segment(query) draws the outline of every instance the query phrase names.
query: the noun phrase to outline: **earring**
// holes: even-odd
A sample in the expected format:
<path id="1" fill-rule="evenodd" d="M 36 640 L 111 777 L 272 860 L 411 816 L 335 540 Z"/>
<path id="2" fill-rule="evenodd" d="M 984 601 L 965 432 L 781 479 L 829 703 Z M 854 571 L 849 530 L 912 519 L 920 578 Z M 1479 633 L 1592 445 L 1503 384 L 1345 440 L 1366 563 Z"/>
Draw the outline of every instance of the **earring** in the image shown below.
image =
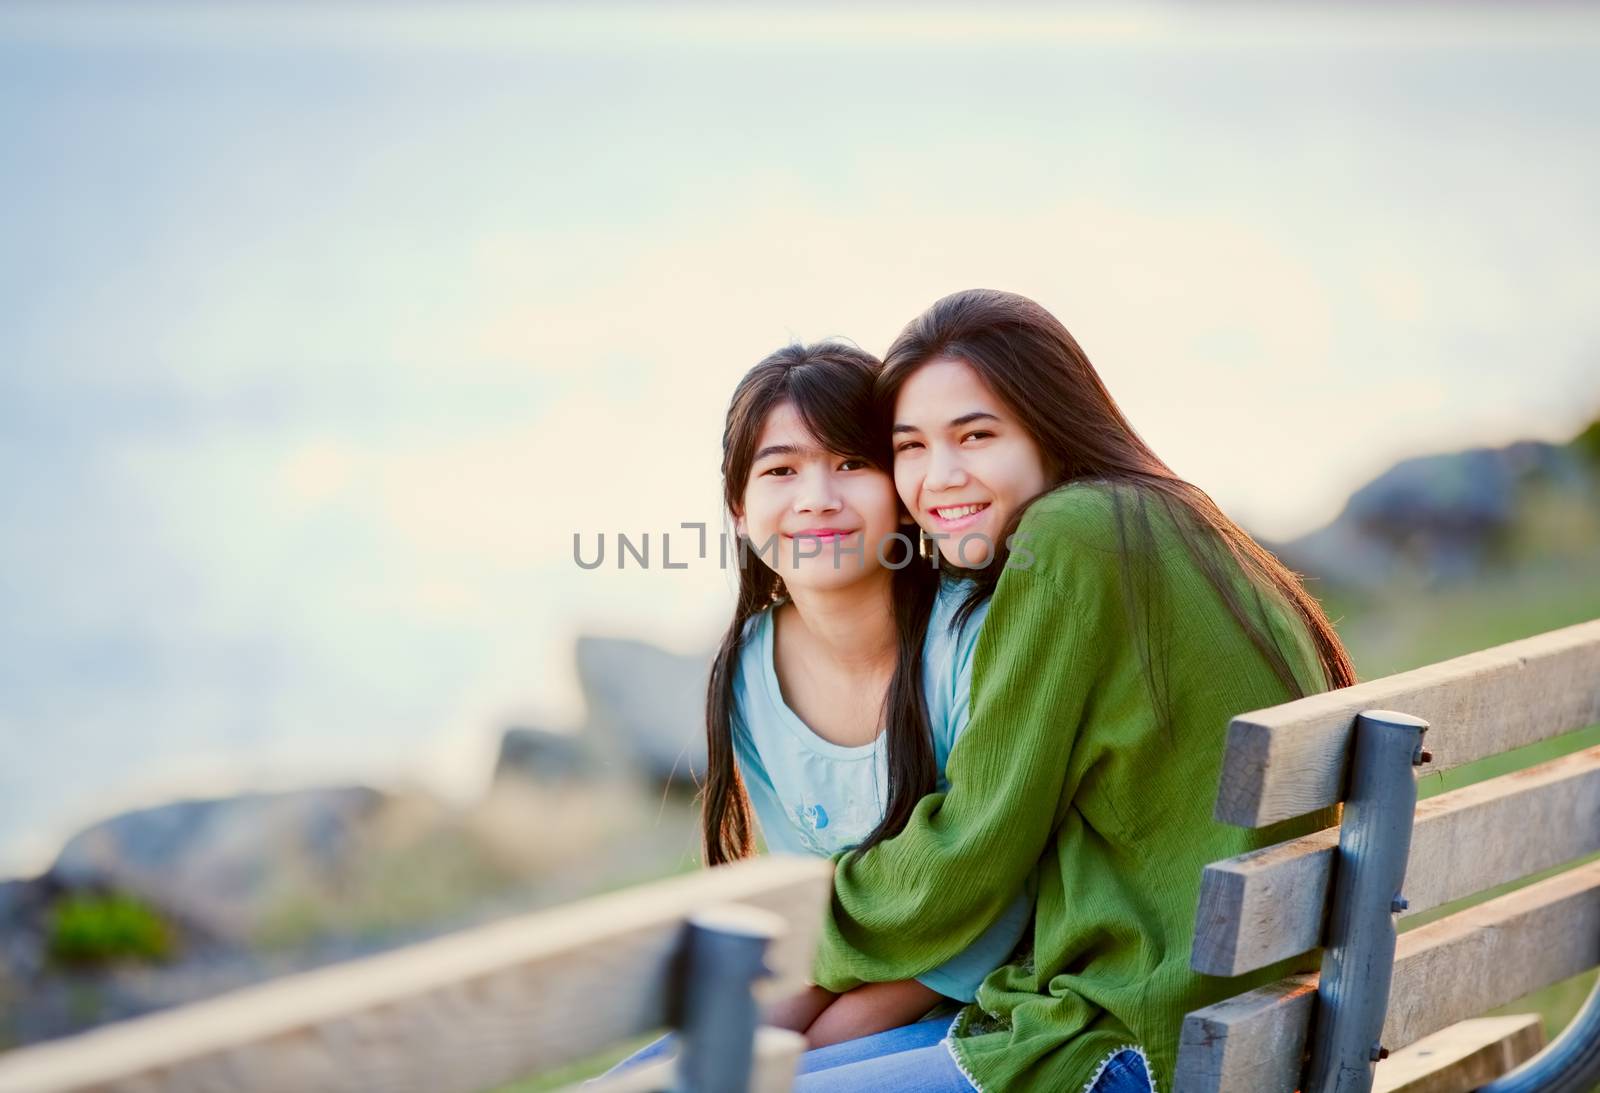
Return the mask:
<path id="1" fill-rule="evenodd" d="M 936 547 L 935 542 L 928 534 L 925 530 L 919 530 L 919 537 L 920 540 L 919 549 L 920 556 L 925 560 L 932 561 L 936 552 Z"/>

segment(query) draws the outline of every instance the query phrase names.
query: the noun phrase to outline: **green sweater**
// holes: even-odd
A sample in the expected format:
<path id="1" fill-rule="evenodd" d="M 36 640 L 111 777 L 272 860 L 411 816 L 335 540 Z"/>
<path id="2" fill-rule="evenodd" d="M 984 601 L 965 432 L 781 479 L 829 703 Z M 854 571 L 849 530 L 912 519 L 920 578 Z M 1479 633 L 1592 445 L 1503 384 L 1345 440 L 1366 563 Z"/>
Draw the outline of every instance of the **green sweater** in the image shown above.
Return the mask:
<path id="1" fill-rule="evenodd" d="M 1181 1021 L 1185 1013 L 1286 973 L 1290 962 L 1233 980 L 1203 976 L 1189 969 L 1200 877 L 1206 864 L 1332 824 L 1329 810 L 1253 832 L 1212 819 L 1228 719 L 1296 697 L 1269 667 L 1192 558 L 1158 498 L 1123 489 L 1121 511 L 1107 485 L 1075 482 L 1034 503 L 1019 526 L 1035 559 L 1030 569 L 1008 569 L 998 583 L 975 653 L 970 724 L 947 758 L 948 791 L 923 797 L 902 833 L 866 852 L 847 852 L 836 859 L 835 894 L 820 943 L 813 978 L 829 990 L 913 977 L 963 951 L 1031 878 L 1037 892 L 1035 923 L 1015 961 L 992 972 L 957 1020 L 951 1041 L 956 1060 L 979 1090 L 1066 1093 L 1084 1088 L 1108 1056 L 1129 1045 L 1144 1049 L 1159 1091 L 1171 1090 Z M 1274 597 L 1254 595 L 1240 573 L 1234 585 L 1267 626 L 1307 692 L 1324 689 L 1313 646 L 1297 616 Z M 1157 638 L 1153 665 L 1170 715 L 1163 726 L 1142 659 L 1147 630 Z M 1119 550 L 1119 520 L 1128 528 L 1133 551 L 1125 573 Z M 1148 513 L 1149 536 L 1135 535 L 1139 510 Z"/>

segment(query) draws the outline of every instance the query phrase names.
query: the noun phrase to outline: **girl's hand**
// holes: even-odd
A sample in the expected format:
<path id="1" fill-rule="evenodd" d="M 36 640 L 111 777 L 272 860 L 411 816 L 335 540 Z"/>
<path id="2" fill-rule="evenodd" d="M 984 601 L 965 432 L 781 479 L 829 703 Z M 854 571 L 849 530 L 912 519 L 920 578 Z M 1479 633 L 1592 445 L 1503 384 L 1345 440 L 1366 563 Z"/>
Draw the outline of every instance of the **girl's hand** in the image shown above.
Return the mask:
<path id="1" fill-rule="evenodd" d="M 765 1019 L 767 1024 L 792 1031 L 805 1033 L 816 1018 L 827 1009 L 838 998 L 837 994 L 813 985 L 804 988 L 798 992 L 773 1004 L 768 1011 Z"/>
<path id="2" fill-rule="evenodd" d="M 944 996 L 912 979 L 892 982 L 868 983 L 840 995 L 805 1029 L 809 1048 L 815 1048 L 888 1030 L 915 1022 L 944 1000 Z"/>

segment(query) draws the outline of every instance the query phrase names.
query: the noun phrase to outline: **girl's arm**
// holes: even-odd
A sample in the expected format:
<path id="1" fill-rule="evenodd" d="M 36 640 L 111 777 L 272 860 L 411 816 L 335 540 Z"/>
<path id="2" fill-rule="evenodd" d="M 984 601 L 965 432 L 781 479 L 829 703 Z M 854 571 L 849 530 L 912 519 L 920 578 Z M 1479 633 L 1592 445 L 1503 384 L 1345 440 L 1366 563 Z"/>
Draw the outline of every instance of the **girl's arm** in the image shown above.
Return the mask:
<path id="1" fill-rule="evenodd" d="M 815 1048 L 888 1030 L 915 1022 L 943 1000 L 944 996 L 913 979 L 892 982 L 868 983 L 838 996 L 812 1023 L 806 1031 L 808 1047 Z"/>
<path id="2" fill-rule="evenodd" d="M 1033 521 L 1036 542 L 1050 538 L 1033 568 L 1007 571 L 998 583 L 975 652 L 970 723 L 946 762 L 949 790 L 922 798 L 903 832 L 865 852 L 848 852 L 835 861 L 834 895 L 819 940 L 813 978 L 822 985 L 842 992 L 864 981 L 891 981 L 919 975 L 960 953 L 1003 913 L 1044 852 L 1078 787 L 1067 782 L 1070 757 L 1095 679 L 1121 637 L 1115 552 L 1074 547 L 1076 520 L 1100 514 L 1056 511 L 1046 520 Z"/>

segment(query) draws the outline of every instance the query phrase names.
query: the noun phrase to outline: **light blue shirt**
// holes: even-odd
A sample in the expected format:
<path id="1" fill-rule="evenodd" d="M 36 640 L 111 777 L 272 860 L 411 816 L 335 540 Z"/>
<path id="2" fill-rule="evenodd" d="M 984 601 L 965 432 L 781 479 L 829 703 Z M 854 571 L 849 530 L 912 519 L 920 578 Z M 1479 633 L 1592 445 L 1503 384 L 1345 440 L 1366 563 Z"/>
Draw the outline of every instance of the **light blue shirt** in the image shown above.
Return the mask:
<path id="1" fill-rule="evenodd" d="M 846 746 L 829 742 L 813 732 L 783 700 L 775 668 L 773 610 L 768 608 L 748 623 L 734 679 L 734 747 L 741 774 L 769 851 L 830 857 L 863 841 L 881 821 L 887 801 L 887 751 L 883 733 L 868 745 Z M 923 682 L 940 791 L 949 788 L 943 772 L 948 754 L 968 722 L 972 655 L 988 604 L 983 602 L 959 630 L 952 631 L 952 621 L 971 584 L 944 580 L 930 618 L 923 650 Z M 1032 898 L 1020 892 L 1002 917 L 961 954 L 917 979 L 942 995 L 970 1002 L 983 978 L 1008 959 L 1031 918 Z"/>

